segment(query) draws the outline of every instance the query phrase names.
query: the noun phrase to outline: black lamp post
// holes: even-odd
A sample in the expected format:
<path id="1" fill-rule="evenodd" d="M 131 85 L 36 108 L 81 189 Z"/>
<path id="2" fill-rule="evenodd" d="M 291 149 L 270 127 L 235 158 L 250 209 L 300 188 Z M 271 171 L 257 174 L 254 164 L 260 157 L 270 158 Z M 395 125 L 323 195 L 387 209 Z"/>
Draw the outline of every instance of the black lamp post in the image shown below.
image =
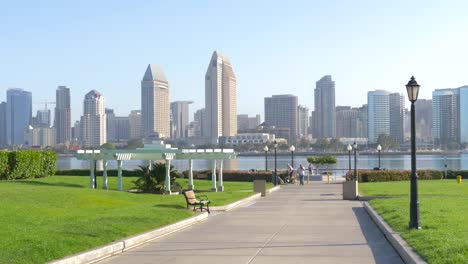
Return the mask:
<path id="1" fill-rule="evenodd" d="M 381 165 L 381 152 L 382 148 L 380 144 L 377 146 L 378 154 L 378 167 L 380 171 Z"/>
<path id="2" fill-rule="evenodd" d="M 414 103 L 416 102 L 418 95 L 420 86 L 415 79 L 413 75 L 406 86 L 409 101 L 411 102 L 411 176 L 410 199 L 410 216 L 409 229 L 421 229 L 420 214 L 418 196 L 418 190 L 417 181 L 418 177 L 416 171 L 416 153 L 415 118 L 415 108 Z"/>
<path id="3" fill-rule="evenodd" d="M 269 149 L 267 145 L 266 144 L 264 148 L 265 154 L 265 171 L 268 171 L 267 158 L 267 154 Z"/>
<path id="4" fill-rule="evenodd" d="M 348 145 L 347 147 L 349 158 L 349 173 L 351 170 L 351 150 L 353 149 L 351 145 Z"/>
<path id="5" fill-rule="evenodd" d="M 358 182 L 358 178 L 357 163 L 357 143 L 355 142 L 353 143 L 354 155 L 354 181 L 357 182 Z"/>
<path id="6" fill-rule="evenodd" d="M 291 165 L 294 169 L 294 156 L 295 146 L 293 145 L 291 145 L 289 149 L 289 150 L 291 153 Z"/>
<path id="7" fill-rule="evenodd" d="M 274 179 L 274 185 L 277 185 L 277 145 L 278 147 L 276 140 L 274 142 L 274 150 L 275 164 L 274 162 L 275 166 Z"/>

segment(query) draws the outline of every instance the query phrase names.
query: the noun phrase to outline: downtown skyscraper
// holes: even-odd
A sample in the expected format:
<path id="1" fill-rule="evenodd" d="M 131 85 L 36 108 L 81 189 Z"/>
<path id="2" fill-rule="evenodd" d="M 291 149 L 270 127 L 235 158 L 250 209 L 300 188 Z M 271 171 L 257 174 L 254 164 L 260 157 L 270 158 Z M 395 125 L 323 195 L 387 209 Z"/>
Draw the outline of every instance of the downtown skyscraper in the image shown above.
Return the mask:
<path id="1" fill-rule="evenodd" d="M 170 104 L 172 119 L 174 128 L 173 135 L 170 136 L 173 138 L 186 138 L 187 136 L 187 127 L 189 124 L 189 105 L 193 103 L 193 101 L 175 101 Z"/>
<path id="2" fill-rule="evenodd" d="M 377 90 L 368 92 L 368 137 L 369 143 L 376 143 L 380 135 L 388 135 L 399 142 L 403 144 L 404 136 L 404 103 L 403 96 L 398 93 L 393 93 L 382 90 Z"/>
<path id="3" fill-rule="evenodd" d="M 170 138 L 170 113 L 169 90 L 169 84 L 165 75 L 159 66 L 153 64 L 149 64 L 141 82 L 141 98 L 142 132 L 144 137 L 149 137 Z"/>
<path id="4" fill-rule="evenodd" d="M 100 93 L 95 90 L 92 90 L 85 95 L 84 104 L 84 112 L 81 118 L 80 123 L 80 131 L 81 145 L 83 148 L 87 148 L 91 147 L 93 148 L 98 147 L 107 142 L 106 133 L 106 126 L 105 101 L 104 97 Z"/>
<path id="5" fill-rule="evenodd" d="M 68 144 L 71 139 L 71 120 L 70 93 L 70 89 L 65 86 L 58 86 L 56 93 L 56 100 L 55 117 L 54 124 L 56 136 L 56 144 Z"/>
<path id="6" fill-rule="evenodd" d="M 335 100 L 335 83 L 330 75 L 326 75 L 316 82 L 316 87 L 314 90 L 314 111 L 312 115 L 313 117 L 313 138 L 336 138 L 336 123 Z"/>
<path id="7" fill-rule="evenodd" d="M 24 135 L 32 120 L 32 96 L 31 92 L 25 91 L 21 89 L 14 88 L 7 90 L 6 117 L 6 145 L 21 145 L 26 143 Z"/>
<path id="8" fill-rule="evenodd" d="M 205 101 L 206 121 L 203 127 L 203 136 L 211 143 L 218 143 L 219 138 L 233 136 L 237 133 L 237 99 L 236 78 L 230 61 L 228 57 L 219 53 L 218 51 L 214 51 L 211 59 L 209 63 L 205 77 Z"/>
<path id="9" fill-rule="evenodd" d="M 293 95 L 287 94 L 289 95 L 274 95 L 271 97 L 264 97 L 264 106 L 265 122 L 266 126 L 280 128 L 285 129 L 289 129 L 289 137 L 285 138 L 290 142 L 294 142 L 298 135 L 298 97 Z"/>

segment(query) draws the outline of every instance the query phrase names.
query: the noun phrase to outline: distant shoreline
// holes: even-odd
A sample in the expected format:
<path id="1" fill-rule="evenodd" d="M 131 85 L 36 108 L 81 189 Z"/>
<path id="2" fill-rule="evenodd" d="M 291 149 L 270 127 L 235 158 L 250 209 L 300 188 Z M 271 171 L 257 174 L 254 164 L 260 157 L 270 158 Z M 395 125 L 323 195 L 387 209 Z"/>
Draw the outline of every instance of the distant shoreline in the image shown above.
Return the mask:
<path id="1" fill-rule="evenodd" d="M 328 152 L 295 152 L 294 155 L 297 156 L 321 156 L 325 155 L 338 156 L 348 156 L 348 152 L 334 152 L 336 153 Z M 417 153 L 417 155 L 450 155 L 461 154 L 457 151 L 451 152 L 437 151 L 422 151 Z M 403 152 L 380 152 L 381 156 L 398 155 L 408 155 L 412 154 L 408 151 Z M 263 153 L 259 152 L 260 153 L 238 153 L 238 156 L 263 156 L 265 155 L 264 151 Z M 378 152 L 358 152 L 359 155 L 378 156 Z M 277 156 L 290 156 L 291 152 L 286 151 L 284 152 L 277 152 Z M 273 155 L 273 153 L 269 151 L 269 155 Z M 353 152 L 350 153 L 353 155 Z"/>

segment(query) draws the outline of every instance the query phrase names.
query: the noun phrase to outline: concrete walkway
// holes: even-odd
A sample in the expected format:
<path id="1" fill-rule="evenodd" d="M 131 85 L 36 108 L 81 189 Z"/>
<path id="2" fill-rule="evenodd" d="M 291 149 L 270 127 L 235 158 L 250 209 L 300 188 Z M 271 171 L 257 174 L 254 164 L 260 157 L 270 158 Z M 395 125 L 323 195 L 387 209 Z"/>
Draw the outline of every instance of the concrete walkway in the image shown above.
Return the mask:
<path id="1" fill-rule="evenodd" d="M 366 213 L 359 201 L 342 201 L 342 184 L 327 184 L 320 182 L 313 182 L 306 186 L 291 185 L 282 186 L 280 190 L 242 207 L 226 213 L 212 214 L 207 221 L 125 252 L 102 261 L 100 263 L 198 263 L 251 263 L 255 264 L 266 263 L 374 263 L 402 263 L 401 259 L 389 244 L 380 231 Z"/>

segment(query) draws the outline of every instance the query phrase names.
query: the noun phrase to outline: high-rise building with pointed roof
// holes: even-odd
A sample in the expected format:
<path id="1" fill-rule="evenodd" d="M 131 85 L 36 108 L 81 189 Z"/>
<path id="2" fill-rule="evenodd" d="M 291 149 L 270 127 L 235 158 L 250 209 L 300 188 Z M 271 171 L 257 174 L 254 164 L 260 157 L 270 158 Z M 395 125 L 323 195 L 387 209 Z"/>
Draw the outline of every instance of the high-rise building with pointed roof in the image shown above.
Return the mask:
<path id="1" fill-rule="evenodd" d="M 142 132 L 144 137 L 155 136 L 162 138 L 166 138 L 170 137 L 170 113 L 169 90 L 169 84 L 161 68 L 153 64 L 148 65 L 148 66 L 141 83 L 142 121 Z"/>
<path id="2" fill-rule="evenodd" d="M 214 51 L 205 76 L 205 101 L 206 121 L 203 127 L 204 129 L 203 136 L 208 139 L 211 143 L 217 143 L 220 137 L 225 137 L 234 136 L 237 132 L 237 106 L 236 77 L 232 68 L 232 66 L 228 57 L 219 53 L 218 51 Z"/>
<path id="3" fill-rule="evenodd" d="M 81 146 L 85 148 L 90 147 L 98 147 L 107 142 L 106 134 L 106 118 L 105 107 L 104 105 L 105 101 L 104 97 L 100 93 L 95 90 L 92 90 L 85 95 L 84 104 L 84 113 L 80 121 L 80 128 Z"/>

